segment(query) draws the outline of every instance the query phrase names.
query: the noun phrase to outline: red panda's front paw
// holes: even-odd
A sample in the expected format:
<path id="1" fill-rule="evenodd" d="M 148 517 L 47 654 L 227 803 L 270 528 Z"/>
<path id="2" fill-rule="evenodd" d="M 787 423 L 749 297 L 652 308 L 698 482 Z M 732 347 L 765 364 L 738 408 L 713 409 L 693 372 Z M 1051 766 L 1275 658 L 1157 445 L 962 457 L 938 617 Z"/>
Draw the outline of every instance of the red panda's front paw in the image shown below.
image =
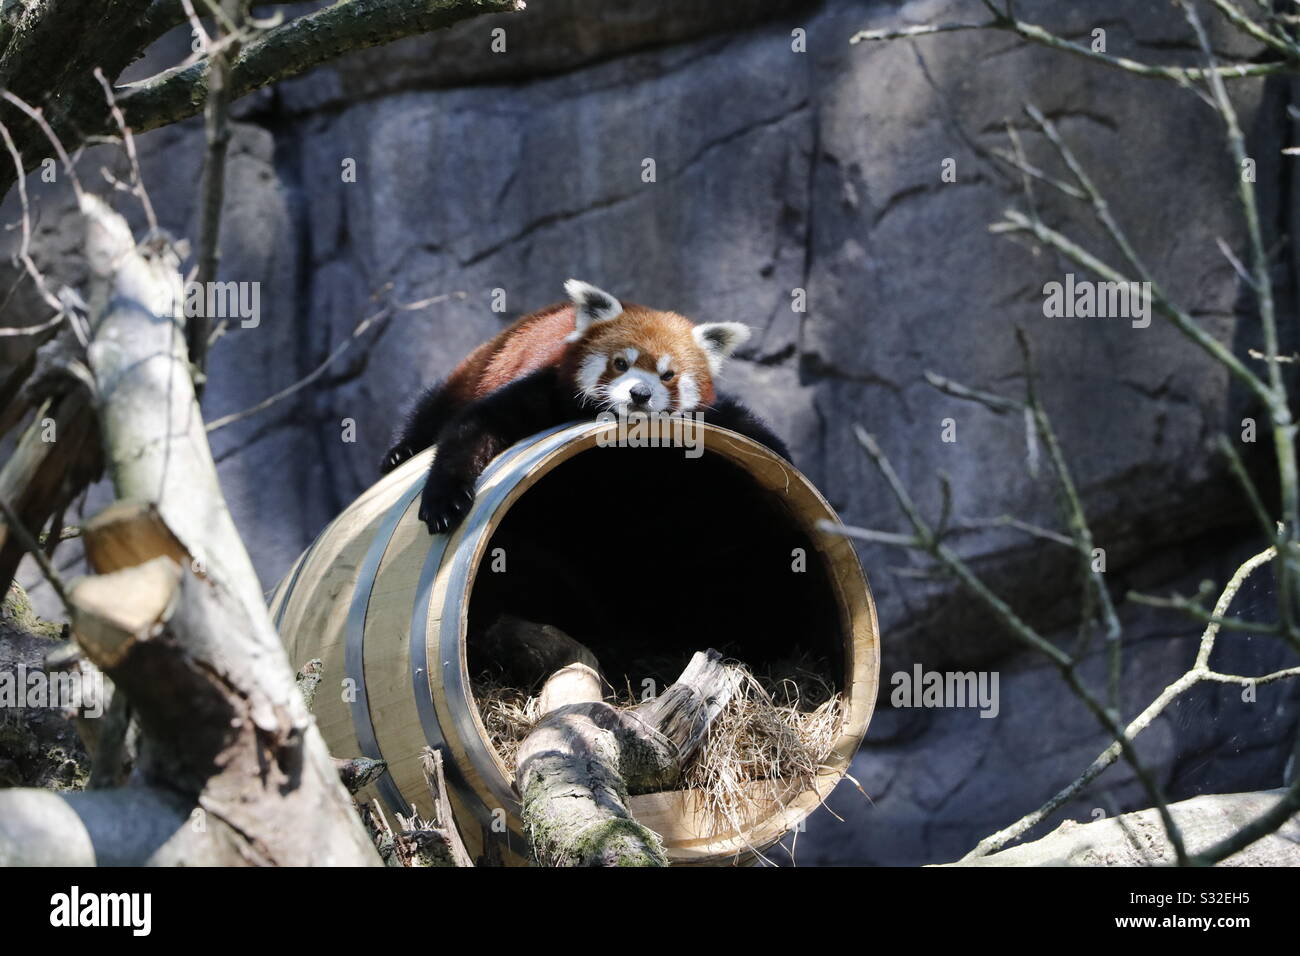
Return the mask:
<path id="1" fill-rule="evenodd" d="M 457 527 L 474 501 L 473 481 L 466 482 L 455 476 L 431 473 L 424 487 L 418 516 L 428 527 L 432 534 L 449 533 Z"/>

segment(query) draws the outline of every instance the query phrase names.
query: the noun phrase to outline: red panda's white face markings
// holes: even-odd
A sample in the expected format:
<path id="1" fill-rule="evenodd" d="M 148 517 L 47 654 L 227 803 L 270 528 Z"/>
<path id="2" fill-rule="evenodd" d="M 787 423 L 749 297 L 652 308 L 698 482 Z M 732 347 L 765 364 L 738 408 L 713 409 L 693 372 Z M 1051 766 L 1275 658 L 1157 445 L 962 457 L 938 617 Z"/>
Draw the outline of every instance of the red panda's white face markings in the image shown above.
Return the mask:
<path id="1" fill-rule="evenodd" d="M 619 412 L 684 413 L 708 406 L 714 399 L 713 376 L 719 371 L 725 359 L 749 337 L 749 329 L 740 323 L 708 323 L 697 325 L 679 314 L 623 303 L 608 293 L 586 283 L 570 280 L 565 285 L 574 303 L 575 329 L 569 338 L 574 344 L 570 367 L 579 393 L 590 402 Z"/>
<path id="2" fill-rule="evenodd" d="M 628 345 L 617 349 L 607 356 L 607 366 L 603 371 L 599 387 L 602 400 L 613 408 L 626 411 L 667 412 L 674 411 L 674 396 L 669 384 L 676 373 L 667 367 L 671 361 L 671 356 L 663 356 L 656 362 L 653 355 L 643 355 L 641 349 Z M 655 365 L 647 368 L 652 360 Z"/>
<path id="3" fill-rule="evenodd" d="M 664 412 L 669 413 L 691 410 L 698 399 L 698 388 L 693 393 L 690 373 L 678 373 L 678 363 L 670 352 L 655 354 L 630 343 L 626 336 L 603 334 L 583 343 L 583 354 L 578 367 L 578 383 L 584 396 L 602 406 L 618 411 Z M 683 391 L 682 382 L 688 385 Z"/>
<path id="4" fill-rule="evenodd" d="M 611 294 L 572 279 L 566 286 L 575 304 L 574 360 L 573 373 L 578 392 L 591 402 L 618 412 L 685 413 L 708 405 L 714 400 L 713 378 L 727 357 L 748 338 L 749 330 L 741 323 L 709 323 L 696 325 L 681 315 L 618 302 Z"/>

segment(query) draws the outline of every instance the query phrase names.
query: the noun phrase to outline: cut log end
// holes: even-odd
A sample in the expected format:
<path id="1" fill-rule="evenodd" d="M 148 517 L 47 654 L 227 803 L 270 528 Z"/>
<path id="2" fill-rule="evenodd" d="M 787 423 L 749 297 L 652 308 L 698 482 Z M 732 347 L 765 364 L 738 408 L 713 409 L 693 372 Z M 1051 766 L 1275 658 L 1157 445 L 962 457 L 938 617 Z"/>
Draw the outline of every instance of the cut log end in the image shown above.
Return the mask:
<path id="1" fill-rule="evenodd" d="M 120 500 L 110 504 L 85 523 L 83 531 L 87 559 L 95 573 L 104 574 L 135 566 L 160 556 L 168 556 L 183 566 L 190 561 L 189 553 L 163 519 L 157 508 L 151 503 Z"/>
<path id="2" fill-rule="evenodd" d="M 600 675 L 586 664 L 570 664 L 551 675 L 542 691 L 543 717 L 519 746 L 515 781 L 522 797 L 525 826 L 536 858 L 547 866 L 667 866 L 667 857 L 658 835 L 635 819 L 627 806 L 630 793 L 662 789 L 679 779 L 683 764 L 706 737 L 708 728 L 735 691 L 718 651 L 697 652 L 680 678 L 659 698 L 631 711 L 621 711 L 602 701 Z"/>
<path id="3" fill-rule="evenodd" d="M 135 645 L 152 637 L 171 616 L 180 590 L 183 569 L 172 558 L 163 556 L 124 570 L 86 577 L 74 583 L 70 591 L 73 614 L 72 626 L 79 643 L 96 665 L 107 670 L 117 667 Z"/>
<path id="4" fill-rule="evenodd" d="M 591 667 L 583 663 L 572 663 L 555 672 L 545 683 L 540 698 L 540 709 L 543 715 L 549 714 L 563 706 L 582 703 L 597 702 L 602 699 L 602 682 L 598 673 Z"/>

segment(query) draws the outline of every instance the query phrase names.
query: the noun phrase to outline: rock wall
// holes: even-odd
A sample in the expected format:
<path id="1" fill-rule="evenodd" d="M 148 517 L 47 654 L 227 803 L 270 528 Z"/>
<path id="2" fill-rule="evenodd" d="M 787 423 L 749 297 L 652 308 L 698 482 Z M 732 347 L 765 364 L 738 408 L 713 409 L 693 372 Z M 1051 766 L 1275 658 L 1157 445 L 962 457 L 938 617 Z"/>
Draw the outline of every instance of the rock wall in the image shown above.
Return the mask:
<path id="1" fill-rule="evenodd" d="M 875 433 L 926 511 L 938 513 L 940 469 L 952 475 L 957 516 L 1015 516 L 1059 528 L 1050 479 L 1027 470 L 1024 424 L 945 397 L 924 384 L 925 370 L 1012 395 L 1024 389 L 1013 330 L 1023 327 L 1038 358 L 1047 408 L 1053 414 L 1120 593 L 1133 583 L 1160 589 L 1196 571 L 1225 579 L 1248 524 L 1209 442 L 1251 412 L 1222 371 L 1158 318 L 1146 329 L 1117 319 L 1044 319 L 1042 285 L 1074 269 L 1048 251 L 989 234 L 986 226 L 1021 201 L 1020 180 L 992 155 L 1014 123 L 1036 163 L 1052 161 L 1020 110 L 1030 100 L 1051 117 L 1109 194 L 1113 210 L 1164 287 L 1242 353 L 1254 341 L 1235 274 L 1214 243 L 1240 237 L 1233 176 L 1212 115 L 1187 90 L 1130 78 L 996 34 L 954 34 L 913 43 L 850 46 L 858 28 L 982 16 L 979 2 L 645 2 L 629 13 L 592 0 L 534 3 L 524 16 L 483 20 L 362 54 L 241 102 L 232 150 L 222 277 L 261 283 L 261 324 L 233 330 L 215 349 L 205 406 L 209 419 L 245 408 L 310 372 L 381 304 L 463 293 L 428 309 L 397 314 L 300 396 L 213 435 L 225 489 L 268 589 L 326 521 L 368 484 L 402 405 L 502 325 L 559 297 L 562 280 L 576 274 L 627 298 L 709 319 L 743 319 L 759 332 L 727 379 L 789 439 L 797 461 L 850 523 L 896 530 L 902 520 L 850 431 L 857 422 Z M 799 844 L 802 862 L 915 863 L 948 860 L 1071 780 L 1101 748 L 1086 716 L 1039 661 L 1025 657 L 949 583 L 908 574 L 916 558 L 863 547 L 885 634 L 886 669 L 996 667 L 1004 674 L 1002 718 L 986 721 L 966 712 L 882 711 L 856 768 L 874 807 L 846 788 L 832 802 L 848 827 L 820 814 Z M 1144 737 L 1177 794 L 1277 786 L 1298 695 L 1280 686 L 1264 727 L 1211 698 Z M 959 547 L 1034 622 L 1065 628 L 1074 609 L 1070 559 L 1007 531 L 964 535 Z M 1159 4 L 1037 2 L 1020 3 L 1023 16 L 1081 38 L 1103 25 L 1111 51 L 1177 57 L 1185 31 L 1174 10 Z M 191 122 L 140 137 L 146 179 L 167 228 L 194 236 L 202 128 Z M 1289 90 L 1253 82 L 1234 84 L 1277 229 L 1289 223 L 1279 159 Z M 1181 665 L 1193 627 L 1166 615 L 1133 614 L 1132 709 L 1142 706 Z M 35 187 L 43 212 L 38 248 L 75 280 L 75 239 L 61 187 Z M 1114 257 L 1084 213 L 1038 191 L 1048 220 Z M 1119 769 L 1110 790 L 1121 810 L 1147 803 Z M 117 156 L 95 149 L 83 162 L 121 165 Z M 182 35 L 156 53 L 160 63 L 188 42 Z M 506 52 L 490 52 L 494 28 L 505 29 Z M 1254 644 L 1242 667 L 1273 660 Z M 955 160 L 956 182 L 940 179 L 947 159 Z M 943 420 L 952 419 L 957 441 L 943 441 Z"/>

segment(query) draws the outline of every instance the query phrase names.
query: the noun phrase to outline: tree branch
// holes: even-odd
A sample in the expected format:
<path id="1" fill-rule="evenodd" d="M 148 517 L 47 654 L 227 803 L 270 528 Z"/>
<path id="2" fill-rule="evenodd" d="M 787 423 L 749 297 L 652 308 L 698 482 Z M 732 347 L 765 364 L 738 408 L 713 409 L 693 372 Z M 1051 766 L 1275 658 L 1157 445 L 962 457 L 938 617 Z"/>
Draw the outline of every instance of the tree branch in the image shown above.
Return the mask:
<path id="1" fill-rule="evenodd" d="M 233 61 L 237 60 L 242 44 L 241 30 L 246 6 L 245 0 L 223 0 L 215 7 L 230 24 L 218 24 L 215 42 L 208 49 L 208 90 L 204 109 L 207 150 L 200 188 L 200 215 L 196 283 L 205 290 L 217 279 L 220 256 L 220 231 L 224 191 L 226 162 L 230 137 L 229 108 L 231 100 L 230 77 Z M 206 367 L 211 321 L 207 311 L 209 296 L 203 295 L 200 306 L 187 320 L 186 334 L 189 359 L 200 375 L 196 389 L 201 396 Z"/>
<path id="2" fill-rule="evenodd" d="M 231 69 L 229 90 L 232 101 L 273 83 L 297 75 L 351 51 L 389 43 L 402 38 L 444 28 L 480 14 L 519 11 L 523 6 L 521 0 L 342 0 L 324 9 L 304 15 L 271 30 L 243 50 Z M 119 99 L 129 125 L 139 133 L 200 113 L 207 98 L 211 63 L 207 59 L 122 87 Z"/>
<path id="3" fill-rule="evenodd" d="M 948 24 L 858 31 L 850 37 L 850 43 L 904 39 L 957 31 L 993 30 L 1011 33 L 1035 44 L 1064 52 L 1141 77 L 1163 79 L 1185 85 L 1212 75 L 1227 79 L 1267 76 L 1297 72 L 1300 68 L 1300 58 L 1294 50 L 1283 59 L 1261 62 L 1243 62 L 1199 68 L 1165 64 L 1149 64 L 1126 57 L 1112 55 L 1066 39 L 1041 26 L 999 12 L 993 20 L 977 24 Z"/>

